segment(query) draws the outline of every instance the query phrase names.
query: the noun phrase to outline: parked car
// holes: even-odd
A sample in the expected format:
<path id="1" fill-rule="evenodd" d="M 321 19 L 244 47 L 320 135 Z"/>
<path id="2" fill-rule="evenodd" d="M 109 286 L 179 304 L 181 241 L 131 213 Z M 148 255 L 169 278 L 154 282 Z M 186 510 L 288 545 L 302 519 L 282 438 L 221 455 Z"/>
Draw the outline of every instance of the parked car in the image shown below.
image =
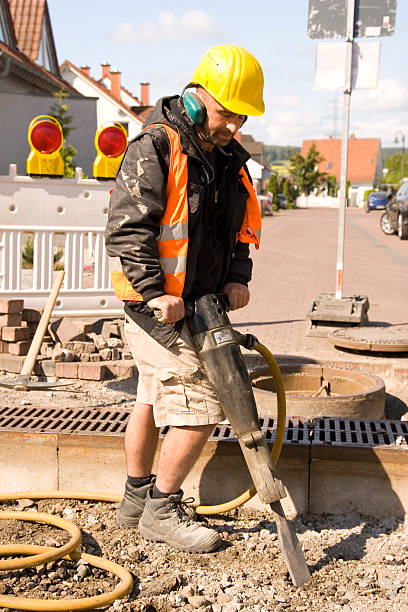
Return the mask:
<path id="1" fill-rule="evenodd" d="M 366 212 L 370 212 L 372 210 L 381 209 L 385 209 L 388 203 L 389 199 L 387 193 L 383 191 L 374 191 L 369 194 L 367 198 Z"/>
<path id="2" fill-rule="evenodd" d="M 387 205 L 386 210 L 381 216 L 380 225 L 383 232 L 388 235 L 396 233 L 401 240 L 405 240 L 408 239 L 408 181 L 403 183 L 393 198 L 389 202 Z"/>

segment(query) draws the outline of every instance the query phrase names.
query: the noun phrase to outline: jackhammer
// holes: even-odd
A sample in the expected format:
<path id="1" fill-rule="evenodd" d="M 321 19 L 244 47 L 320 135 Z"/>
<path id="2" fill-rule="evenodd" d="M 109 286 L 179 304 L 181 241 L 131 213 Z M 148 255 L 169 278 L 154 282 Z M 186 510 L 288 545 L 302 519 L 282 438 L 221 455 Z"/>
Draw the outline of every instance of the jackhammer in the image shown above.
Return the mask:
<path id="1" fill-rule="evenodd" d="M 199 298 L 192 302 L 186 302 L 186 321 L 191 334 L 196 351 L 226 416 L 235 432 L 250 473 L 260 499 L 265 504 L 270 506 L 277 528 L 279 543 L 292 580 L 296 586 L 300 586 L 309 579 L 310 574 L 293 527 L 286 519 L 280 500 L 287 495 L 278 474 L 259 423 L 255 400 L 247 370 L 239 345 L 250 350 L 257 347 L 258 339 L 250 334 L 244 335 L 233 329 L 226 312 L 229 306 L 227 296 L 211 294 Z"/>

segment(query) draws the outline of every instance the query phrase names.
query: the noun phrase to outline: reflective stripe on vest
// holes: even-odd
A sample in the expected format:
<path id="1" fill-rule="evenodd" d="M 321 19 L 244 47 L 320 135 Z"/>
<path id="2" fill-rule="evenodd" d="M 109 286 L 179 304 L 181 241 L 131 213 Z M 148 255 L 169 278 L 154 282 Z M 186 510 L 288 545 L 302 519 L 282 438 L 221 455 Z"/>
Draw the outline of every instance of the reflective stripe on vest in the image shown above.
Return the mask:
<path id="1" fill-rule="evenodd" d="M 187 166 L 187 156 L 181 152 L 180 138 L 177 131 L 164 124 L 154 124 L 165 128 L 170 144 L 170 161 L 166 191 L 166 198 L 167 202 L 165 212 L 159 223 L 160 231 L 157 239 L 159 254 L 159 263 L 164 276 L 164 291 L 169 294 L 181 297 L 184 287 L 187 262 L 188 240 L 188 209 L 187 186 L 188 177 Z M 122 272 L 111 271 L 112 284 L 117 297 L 122 300 L 142 301 L 142 296 L 134 290 L 131 284 Z"/>
<path id="2" fill-rule="evenodd" d="M 188 181 L 187 156 L 181 151 L 180 138 L 177 131 L 164 124 L 153 124 L 165 128 L 170 142 L 170 161 L 166 192 L 167 202 L 165 212 L 159 223 L 160 230 L 158 238 L 159 260 L 161 268 L 165 278 L 164 291 L 168 294 L 181 297 L 184 289 L 187 262 L 188 242 L 188 208 L 187 187 Z M 253 187 L 246 172 L 242 166 L 239 175 L 249 195 L 247 199 L 244 220 L 240 230 L 236 235 L 236 240 L 241 242 L 254 244 L 259 249 L 261 226 L 261 217 L 259 204 Z M 112 284 L 117 297 L 122 300 L 143 300 L 142 296 L 134 290 L 131 284 L 121 271 L 111 271 Z"/>

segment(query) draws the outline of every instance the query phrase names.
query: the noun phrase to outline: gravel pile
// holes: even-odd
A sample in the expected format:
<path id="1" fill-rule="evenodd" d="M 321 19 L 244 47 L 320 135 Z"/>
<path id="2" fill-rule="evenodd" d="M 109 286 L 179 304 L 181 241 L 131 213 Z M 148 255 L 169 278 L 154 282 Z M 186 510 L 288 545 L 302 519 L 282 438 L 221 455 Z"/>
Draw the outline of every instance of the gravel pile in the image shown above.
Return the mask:
<path id="1" fill-rule="evenodd" d="M 218 552 L 206 555 L 190 554 L 173 550 L 164 544 L 152 544 L 142 539 L 136 530 L 125 530 L 115 524 L 116 504 L 70 500 L 44 500 L 36 502 L 28 501 L 2 504 L 2 510 L 19 509 L 57 514 L 77 524 L 82 529 L 84 550 L 91 554 L 103 556 L 126 567 L 134 575 L 134 590 L 129 596 L 106 607 L 106 611 L 125 611 L 166 612 L 174 610 L 209 612 L 269 612 L 278 610 L 324 612 L 339 610 L 344 612 L 408 610 L 408 523 L 391 518 L 378 519 L 353 513 L 337 516 L 301 516 L 294 523 L 313 577 L 302 588 L 296 588 L 291 584 L 279 547 L 275 526 L 269 514 L 243 508 L 228 515 L 209 518 L 207 522 L 221 533 L 225 543 Z M 119 579 L 82 561 L 74 562 L 60 560 L 43 566 L 3 573 L 0 585 L 0 593 L 19 596 L 53 599 L 92 596 L 113 589 Z M 20 542 L 59 546 L 67 541 L 67 534 L 52 526 L 22 522 L 0 521 L 0 540 L 2 544 Z"/>

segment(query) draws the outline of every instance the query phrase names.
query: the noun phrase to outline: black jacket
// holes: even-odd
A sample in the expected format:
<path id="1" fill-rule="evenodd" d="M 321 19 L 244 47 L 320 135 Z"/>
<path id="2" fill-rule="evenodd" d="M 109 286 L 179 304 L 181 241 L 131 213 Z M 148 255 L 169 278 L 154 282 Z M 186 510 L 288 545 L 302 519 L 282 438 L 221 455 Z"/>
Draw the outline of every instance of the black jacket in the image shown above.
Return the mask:
<path id="1" fill-rule="evenodd" d="M 226 282 L 247 284 L 251 278 L 252 262 L 249 256 L 249 245 L 236 241 L 236 234 L 242 225 L 248 193 L 237 174 L 250 156 L 237 141 L 233 140 L 219 155 L 225 155 L 223 175 L 217 186 L 214 177 L 214 168 L 197 142 L 194 128 L 183 115 L 183 109 L 178 96 L 160 99 L 145 123 L 145 130 L 130 142 L 117 174 L 115 186 L 111 196 L 105 238 L 108 255 L 120 258 L 123 270 L 135 290 L 142 295 L 144 302 L 164 294 L 164 277 L 160 267 L 157 240 L 159 233 L 159 223 L 166 206 L 166 190 L 170 153 L 170 145 L 165 128 L 153 125 L 161 122 L 174 128 L 179 132 L 182 152 L 188 155 L 188 168 L 189 242 L 186 279 L 182 298 L 195 297 L 197 270 L 204 265 L 198 259 L 204 232 L 208 231 L 206 211 L 214 200 L 218 187 L 225 211 L 225 225 L 222 270 L 213 291 L 219 291 Z"/>

